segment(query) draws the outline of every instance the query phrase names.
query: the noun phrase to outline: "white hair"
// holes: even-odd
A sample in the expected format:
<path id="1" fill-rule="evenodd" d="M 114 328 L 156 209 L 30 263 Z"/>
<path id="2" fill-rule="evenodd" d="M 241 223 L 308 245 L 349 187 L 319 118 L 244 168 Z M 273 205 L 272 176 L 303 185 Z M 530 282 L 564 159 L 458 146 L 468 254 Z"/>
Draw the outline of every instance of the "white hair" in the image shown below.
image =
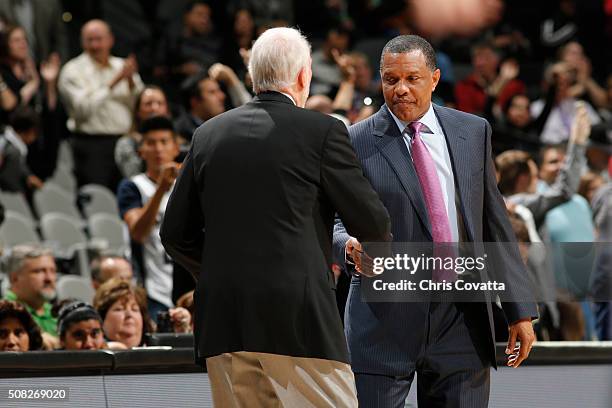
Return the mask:
<path id="1" fill-rule="evenodd" d="M 289 87 L 294 84 L 300 70 L 310 65 L 310 57 L 311 47 L 305 37 L 297 30 L 292 28 L 281 27 L 266 30 L 255 42 L 252 48 L 248 68 L 253 84 L 254 93 L 271 90 L 276 91 Z"/>

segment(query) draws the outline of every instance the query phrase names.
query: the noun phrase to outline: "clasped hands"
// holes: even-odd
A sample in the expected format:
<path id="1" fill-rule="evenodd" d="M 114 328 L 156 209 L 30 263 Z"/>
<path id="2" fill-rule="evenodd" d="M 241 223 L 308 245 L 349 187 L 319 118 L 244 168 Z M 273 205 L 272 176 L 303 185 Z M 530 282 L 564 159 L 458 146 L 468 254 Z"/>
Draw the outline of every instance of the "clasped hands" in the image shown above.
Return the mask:
<path id="1" fill-rule="evenodd" d="M 361 244 L 356 238 L 350 237 L 345 246 L 345 252 L 348 263 L 354 264 L 355 270 L 358 274 L 368 277 L 372 277 L 378 275 L 373 272 L 373 262 L 372 258 L 365 253 Z"/>

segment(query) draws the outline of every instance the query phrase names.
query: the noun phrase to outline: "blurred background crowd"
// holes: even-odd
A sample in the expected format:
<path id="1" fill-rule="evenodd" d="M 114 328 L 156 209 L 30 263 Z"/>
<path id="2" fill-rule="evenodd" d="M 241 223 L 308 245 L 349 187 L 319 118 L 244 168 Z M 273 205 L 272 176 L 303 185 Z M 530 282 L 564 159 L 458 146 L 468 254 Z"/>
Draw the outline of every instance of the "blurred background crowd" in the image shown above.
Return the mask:
<path id="1" fill-rule="evenodd" d="M 166 202 L 195 129 L 207 120 L 252 99 L 247 67 L 251 43 L 268 27 L 297 26 L 311 42 L 313 79 L 306 108 L 332 115 L 349 126 L 375 113 L 383 104 L 378 70 L 381 49 L 389 39 L 401 34 L 421 34 L 435 45 L 441 77 L 433 102 L 485 117 L 493 127 L 492 145 L 501 189 L 531 277 L 542 294 L 537 332 L 540 340 L 611 340 L 610 292 L 612 273 L 612 69 L 612 0 L 515 0 L 505 3 L 500 0 L 321 0 L 299 1 L 269 0 L 122 0 L 0 0 L 0 220 L 1 269 L 0 350 L 129 348 L 145 345 L 145 332 L 191 332 L 194 279 L 166 256 L 158 236 Z M 602 248 L 587 266 L 541 255 L 540 245 L 566 242 L 600 242 Z M 337 274 L 339 313 L 343 313 L 348 277 Z M 498 341 L 503 341 L 505 322 L 501 321 Z"/>

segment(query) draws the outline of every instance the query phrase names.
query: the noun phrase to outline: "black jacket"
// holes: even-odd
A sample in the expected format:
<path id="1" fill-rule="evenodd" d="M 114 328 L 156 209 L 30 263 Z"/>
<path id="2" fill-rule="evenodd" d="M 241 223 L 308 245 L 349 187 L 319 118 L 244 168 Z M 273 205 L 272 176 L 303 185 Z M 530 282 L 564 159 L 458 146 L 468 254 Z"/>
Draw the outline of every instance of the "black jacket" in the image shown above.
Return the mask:
<path id="1" fill-rule="evenodd" d="M 281 93 L 267 92 L 259 95 L 252 102 L 211 119 L 196 130 L 192 145 L 167 207 L 161 231 L 162 242 L 170 255 L 197 277 L 195 329 L 197 360 L 227 352 L 247 351 L 326 359 L 348 362 L 346 344 L 335 300 L 335 284 L 331 273 L 332 253 L 332 233 L 335 212 L 341 216 L 350 234 L 362 241 L 386 241 L 390 239 L 390 223 L 388 213 L 365 177 L 349 141 L 347 130 L 343 124 L 329 116 L 299 108 Z"/>

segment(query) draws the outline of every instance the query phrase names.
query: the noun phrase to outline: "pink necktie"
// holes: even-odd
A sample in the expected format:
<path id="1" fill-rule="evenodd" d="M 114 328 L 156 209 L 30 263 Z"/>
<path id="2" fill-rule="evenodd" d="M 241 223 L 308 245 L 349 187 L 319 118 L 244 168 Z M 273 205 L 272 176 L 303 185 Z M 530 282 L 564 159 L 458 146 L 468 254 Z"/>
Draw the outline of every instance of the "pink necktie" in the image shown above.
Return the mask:
<path id="1" fill-rule="evenodd" d="M 444 201 L 440 182 L 435 167 L 435 163 L 421 137 L 420 131 L 423 124 L 418 122 L 411 122 L 408 126 L 413 134 L 411 145 L 411 151 L 413 163 L 419 180 L 424 197 L 430 222 L 434 244 L 452 242 L 452 238 L 449 221 Z M 449 280 L 453 280 L 457 277 L 452 271 L 436 270 L 433 273 L 433 279 L 440 281 L 444 279 Z M 442 250 L 436 246 L 434 249 L 434 256 L 442 256 L 449 251 Z"/>

